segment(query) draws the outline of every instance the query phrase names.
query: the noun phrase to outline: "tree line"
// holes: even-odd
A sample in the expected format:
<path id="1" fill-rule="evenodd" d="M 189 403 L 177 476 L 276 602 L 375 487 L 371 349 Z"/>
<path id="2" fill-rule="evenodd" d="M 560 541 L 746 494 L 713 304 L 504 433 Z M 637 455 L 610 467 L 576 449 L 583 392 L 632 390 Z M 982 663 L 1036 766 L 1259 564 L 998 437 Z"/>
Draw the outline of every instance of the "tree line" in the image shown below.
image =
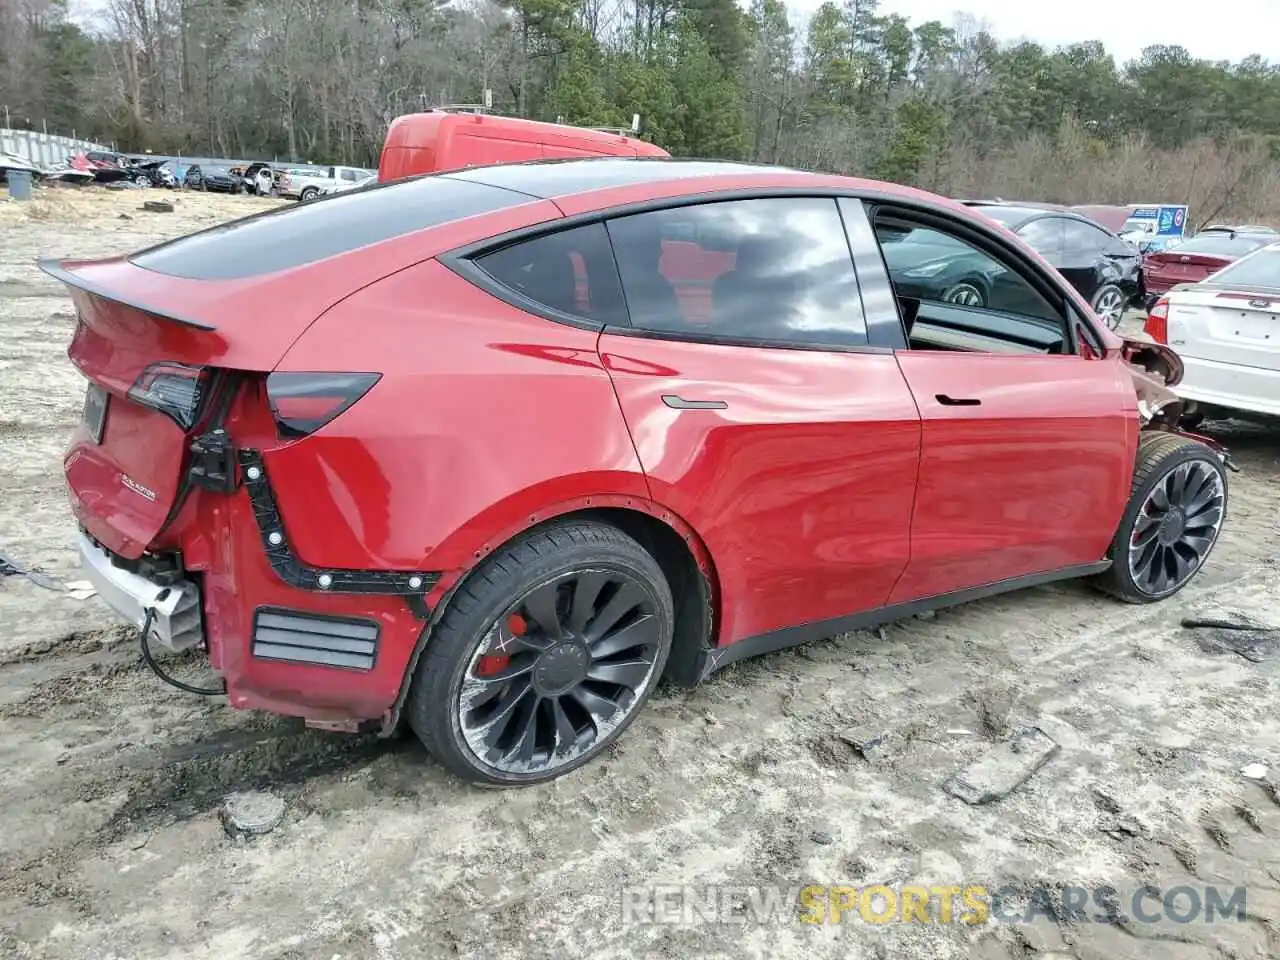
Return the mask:
<path id="1" fill-rule="evenodd" d="M 68 20 L 65 0 L 7 0 L 0 8 L 0 99 L 13 126 L 30 125 L 116 143 L 121 150 L 357 164 L 375 163 L 387 125 L 396 116 L 441 103 L 477 103 L 489 89 L 494 112 L 595 126 L 626 126 L 639 113 L 642 135 L 676 155 L 743 159 L 895 180 L 952 195 L 1080 202 L 1190 201 L 1206 219 L 1231 214 L 1265 216 L 1274 212 L 1280 150 L 1280 67 L 1254 55 L 1235 63 L 1196 60 L 1182 47 L 1152 46 L 1122 65 L 1098 41 L 1051 49 L 1029 42 L 1003 44 L 972 17 L 917 23 L 879 10 L 879 0 L 825 2 L 798 31 L 781 0 L 753 0 L 746 10 L 732 0 L 185 0 L 108 0 L 97 21 L 81 26 Z"/>

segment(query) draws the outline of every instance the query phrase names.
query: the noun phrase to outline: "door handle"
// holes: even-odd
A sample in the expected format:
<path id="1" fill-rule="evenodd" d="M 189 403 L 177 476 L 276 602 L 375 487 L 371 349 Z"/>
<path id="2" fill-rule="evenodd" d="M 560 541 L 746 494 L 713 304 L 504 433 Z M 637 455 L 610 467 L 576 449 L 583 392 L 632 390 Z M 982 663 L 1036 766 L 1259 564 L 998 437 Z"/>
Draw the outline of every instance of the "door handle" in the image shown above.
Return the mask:
<path id="1" fill-rule="evenodd" d="M 688 400 L 676 395 L 662 395 L 662 401 L 669 407 L 675 409 L 695 410 L 726 409 L 728 405 L 724 400 Z"/>
<path id="2" fill-rule="evenodd" d="M 940 404 L 948 406 L 974 406 L 981 405 L 981 400 L 977 398 L 954 398 L 944 394 L 936 394 L 935 398 Z"/>

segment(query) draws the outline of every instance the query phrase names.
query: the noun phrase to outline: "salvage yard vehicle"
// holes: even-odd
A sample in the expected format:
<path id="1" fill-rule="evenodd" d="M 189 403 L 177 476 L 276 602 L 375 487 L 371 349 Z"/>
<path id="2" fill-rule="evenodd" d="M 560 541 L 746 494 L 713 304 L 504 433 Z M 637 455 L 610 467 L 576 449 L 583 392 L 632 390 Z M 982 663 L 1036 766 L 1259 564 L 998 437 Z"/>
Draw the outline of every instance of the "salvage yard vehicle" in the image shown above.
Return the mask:
<path id="1" fill-rule="evenodd" d="M 301 201 L 310 201 L 326 192 L 326 188 L 345 183 L 353 186 L 358 182 L 375 175 L 374 171 L 362 168 L 331 166 L 312 170 L 301 168 L 290 168 L 278 182 L 277 188 L 280 195 L 295 198 Z"/>
<path id="2" fill-rule="evenodd" d="M 193 164 L 184 171 L 183 188 L 212 192 L 222 192 L 236 194 L 244 192 L 246 188 L 244 178 L 225 167 Z"/>
<path id="3" fill-rule="evenodd" d="M 611 157 L 641 157 L 666 158 L 670 155 L 659 147 L 625 133 L 474 112 L 475 108 L 440 107 L 429 111 L 397 117 L 389 127 L 379 161 L 378 177 L 380 181 L 477 166 L 560 158 Z"/>
<path id="4" fill-rule="evenodd" d="M 1152 308 L 1144 331 L 1156 341 L 1174 348 L 1184 366 L 1184 376 L 1175 389 L 1189 402 L 1182 421 L 1194 425 L 1208 416 L 1239 411 L 1280 416 L 1280 241 L 1274 240 L 1233 262 L 1203 282 L 1173 286 Z"/>
<path id="5" fill-rule="evenodd" d="M 1142 259 L 1136 247 L 1085 217 L 1071 212 L 1047 212 L 1041 209 L 1003 204 L 971 204 L 971 207 L 1009 228 L 1057 269 L 1089 302 L 1093 310 L 1113 330 L 1117 328 L 1127 306 L 1141 299 L 1143 291 Z M 988 297 L 998 297 L 1005 293 L 1006 276 L 984 276 L 970 257 L 953 263 L 953 269 L 936 274 L 933 283 L 945 277 L 942 299 L 983 305 Z"/>
<path id="6" fill-rule="evenodd" d="M 344 179 L 322 187 L 320 191 L 321 195 L 343 192 L 347 190 L 368 186 L 378 182 L 376 174 L 372 173 L 360 179 L 355 181 Z"/>
<path id="7" fill-rule="evenodd" d="M 1158 252 L 1181 243 L 1188 226 L 1188 207 L 1184 205 L 1133 204 L 1119 232 L 1122 239 L 1133 244 L 1144 254 Z"/>
<path id="8" fill-rule="evenodd" d="M 1242 233 L 1219 230 L 1203 232 L 1176 246 L 1146 256 L 1142 261 L 1147 307 L 1177 284 L 1195 283 L 1208 278 L 1237 259 L 1275 240 L 1275 233 Z"/>
<path id="9" fill-rule="evenodd" d="M 1014 235 L 956 202 L 891 184 L 723 162 L 597 159 L 482 167 L 382 184 L 260 214 L 114 259 L 41 263 L 70 289 L 79 321 L 68 354 L 91 383 L 64 465 L 87 574 L 103 598 L 140 629 L 146 658 L 151 644 L 206 651 L 232 706 L 298 715 L 325 729 L 396 731 L 402 716 L 447 769 L 485 784 L 518 785 L 554 778 L 602 754 L 635 717 L 661 677 L 692 685 L 739 659 L 1020 587 L 1085 576 L 1128 603 L 1159 601 L 1186 586 L 1208 558 L 1224 522 L 1228 489 L 1222 448 L 1177 431 L 1179 359 L 1165 346 L 1119 339 L 1060 275 Z M 881 252 L 911 231 L 932 231 L 937 245 L 964 245 L 1007 279 L 1008 304 L 981 305 L 907 294 L 885 268 Z M 674 246 L 712 251 L 695 279 L 670 271 Z M 686 316 L 680 286 L 710 283 L 705 313 Z"/>

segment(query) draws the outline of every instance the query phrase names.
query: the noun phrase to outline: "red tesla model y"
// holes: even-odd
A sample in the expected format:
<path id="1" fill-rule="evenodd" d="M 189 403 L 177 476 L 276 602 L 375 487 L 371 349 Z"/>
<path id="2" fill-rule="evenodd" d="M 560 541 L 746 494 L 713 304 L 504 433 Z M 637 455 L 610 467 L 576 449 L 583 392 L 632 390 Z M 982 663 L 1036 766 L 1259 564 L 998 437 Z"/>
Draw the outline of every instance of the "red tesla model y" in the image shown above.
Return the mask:
<path id="1" fill-rule="evenodd" d="M 1163 346 L 1139 348 L 1109 332 L 1065 281 L 1011 233 L 960 204 L 894 185 L 726 163 L 604 159 L 485 167 L 374 186 L 226 224 L 122 258 L 43 264 L 70 288 L 79 319 L 69 355 L 91 383 L 64 465 L 87 569 L 103 598 L 143 629 L 143 644 L 206 651 L 232 705 L 291 714 L 328 729 L 395 729 L 403 717 L 447 768 L 478 781 L 512 785 L 553 778 L 598 756 L 632 720 L 661 677 L 692 684 L 739 658 L 1021 586 L 1086 575 L 1126 601 L 1158 601 L 1198 572 L 1220 534 L 1227 492 L 1224 451 L 1177 432 L 1139 396 L 1149 367 L 1175 382 L 1181 365 Z M 993 291 L 982 306 L 910 296 L 959 256 Z"/>

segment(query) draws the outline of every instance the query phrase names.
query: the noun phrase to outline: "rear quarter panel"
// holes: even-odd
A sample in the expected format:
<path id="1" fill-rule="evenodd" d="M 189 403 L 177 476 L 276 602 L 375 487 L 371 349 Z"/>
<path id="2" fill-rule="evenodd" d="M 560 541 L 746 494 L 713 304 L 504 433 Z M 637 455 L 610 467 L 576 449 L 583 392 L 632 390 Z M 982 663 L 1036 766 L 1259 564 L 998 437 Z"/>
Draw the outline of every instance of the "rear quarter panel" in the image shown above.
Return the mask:
<path id="1" fill-rule="evenodd" d="M 363 289 L 328 311 L 291 349 L 278 368 L 289 371 L 372 371 L 384 376 L 363 399 L 312 436 L 263 452 L 291 542 L 307 564 L 348 568 L 458 570 L 469 566 L 511 532 L 572 506 L 640 505 L 649 493 L 608 376 L 596 352 L 597 333 L 532 317 L 482 292 L 433 260 L 407 268 Z"/>

